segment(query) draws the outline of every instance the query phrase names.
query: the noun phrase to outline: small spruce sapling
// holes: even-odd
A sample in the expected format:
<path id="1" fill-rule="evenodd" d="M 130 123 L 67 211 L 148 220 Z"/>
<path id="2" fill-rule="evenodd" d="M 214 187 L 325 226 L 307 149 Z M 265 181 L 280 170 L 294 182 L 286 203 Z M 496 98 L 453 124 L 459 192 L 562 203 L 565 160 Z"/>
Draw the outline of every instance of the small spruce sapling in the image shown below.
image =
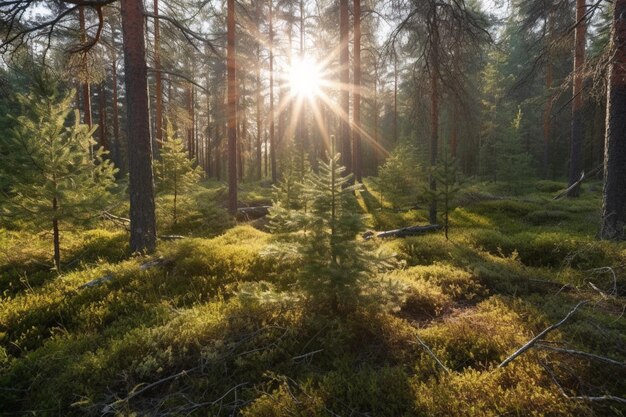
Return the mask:
<path id="1" fill-rule="evenodd" d="M 197 183 L 202 175 L 200 167 L 194 167 L 194 160 L 188 158 L 182 140 L 178 138 L 171 122 L 168 121 L 165 133 L 165 140 L 161 142 L 162 146 L 160 150 L 160 160 L 155 165 L 156 188 L 159 193 L 167 193 L 173 195 L 173 206 L 172 217 L 174 226 L 177 222 L 177 204 L 178 196 L 191 190 Z"/>
<path id="2" fill-rule="evenodd" d="M 73 225 L 98 217 L 98 209 L 103 208 L 111 196 L 108 191 L 114 184 L 114 175 L 116 170 L 111 162 L 105 158 L 105 152 L 100 148 L 90 153 L 96 143 L 91 137 L 97 126 L 92 128 L 80 123 L 78 112 L 71 110 L 74 93 L 60 95 L 55 87 L 34 89 L 26 95 L 18 94 L 17 99 L 21 108 L 21 115 L 14 118 L 14 126 L 7 137 L 6 148 L 9 152 L 0 154 L 0 162 L 6 169 L 10 184 L 7 203 L 3 210 L 4 215 L 21 219 L 39 226 L 51 224 L 53 231 L 54 263 L 56 269 L 60 271 L 60 223 L 66 222 Z"/>
<path id="3" fill-rule="evenodd" d="M 364 285 L 364 279 L 369 276 L 372 264 L 356 235 L 362 230 L 362 221 L 359 208 L 354 194 L 361 185 L 351 185 L 352 175 L 344 176 L 345 168 L 340 164 L 341 154 L 327 155 L 328 162 L 320 160 L 318 164 L 319 173 L 309 171 L 302 184 L 303 198 L 306 202 L 306 213 L 303 207 L 290 210 L 280 206 L 272 208 L 274 231 L 281 233 L 288 242 L 277 250 L 282 254 L 290 253 L 297 258 L 301 267 L 299 271 L 298 286 L 308 297 L 315 309 L 343 314 L 347 314 L 356 308 Z M 305 233 L 301 233 L 303 223 L 309 230 Z"/>
<path id="4" fill-rule="evenodd" d="M 446 240 L 448 239 L 449 225 L 449 214 L 452 201 L 459 190 L 458 183 L 458 165 L 455 158 L 448 158 L 446 157 L 438 162 L 433 172 L 433 175 L 438 185 L 437 189 L 434 193 L 426 188 L 425 192 L 429 197 L 433 195 L 437 201 L 443 204 L 443 223 Z"/>
<path id="5" fill-rule="evenodd" d="M 307 230 L 307 223 L 308 205 L 307 194 L 304 189 L 304 180 L 310 173 L 311 169 L 307 159 L 300 156 L 298 151 L 292 147 L 286 152 L 281 165 L 281 177 L 278 183 L 273 186 L 273 206 L 269 216 L 269 229 L 277 233 L 289 232 L 301 229 Z"/>
<path id="6" fill-rule="evenodd" d="M 415 156 L 415 148 L 405 144 L 400 144 L 390 154 L 384 164 L 379 167 L 378 176 L 378 181 L 382 196 L 391 204 L 394 209 L 398 208 L 403 204 L 414 199 L 417 187 L 417 173 L 419 169 Z"/>
<path id="7" fill-rule="evenodd" d="M 531 157 L 523 148 L 521 138 L 521 133 L 522 113 L 520 108 L 510 124 L 503 139 L 498 145 L 498 152 L 500 160 L 500 164 L 497 169 L 498 173 L 498 177 L 505 181 L 510 192 L 514 194 L 519 194 L 522 190 L 523 185 L 527 182 L 532 170 Z"/>

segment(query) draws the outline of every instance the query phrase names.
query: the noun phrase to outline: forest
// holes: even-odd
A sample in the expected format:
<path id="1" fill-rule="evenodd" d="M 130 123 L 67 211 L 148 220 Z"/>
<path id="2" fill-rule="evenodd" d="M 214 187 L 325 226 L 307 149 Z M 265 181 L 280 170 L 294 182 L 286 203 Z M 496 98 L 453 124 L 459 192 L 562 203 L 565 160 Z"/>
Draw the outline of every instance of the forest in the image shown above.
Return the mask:
<path id="1" fill-rule="evenodd" d="M 0 0 L 0 416 L 347 416 L 495 417 L 500 416 L 626 416 L 626 0 Z"/>

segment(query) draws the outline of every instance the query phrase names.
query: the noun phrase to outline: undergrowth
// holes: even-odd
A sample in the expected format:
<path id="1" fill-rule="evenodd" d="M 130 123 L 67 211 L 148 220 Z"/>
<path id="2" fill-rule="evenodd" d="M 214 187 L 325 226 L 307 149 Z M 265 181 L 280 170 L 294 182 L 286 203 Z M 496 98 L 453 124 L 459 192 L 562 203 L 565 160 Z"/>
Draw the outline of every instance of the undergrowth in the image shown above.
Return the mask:
<path id="1" fill-rule="evenodd" d="M 306 296 L 299 290 L 298 259 L 268 250 L 277 243 L 276 236 L 246 224 L 235 225 L 223 210 L 224 191 L 221 184 L 208 182 L 182 200 L 179 223 L 168 226 L 166 215 L 160 217 L 161 233 L 187 236 L 179 240 L 160 242 L 158 253 L 151 257 L 133 257 L 127 252 L 127 232 L 102 223 L 98 229 L 69 231 L 63 247 L 65 263 L 62 275 L 51 269 L 49 237 L 24 230 L 0 229 L 0 414 L 61 415 L 162 415 L 325 416 L 331 415 L 422 416 L 620 416 L 626 412 L 623 405 L 613 401 L 586 401 L 583 397 L 626 396 L 623 367 L 535 346 L 504 367 L 497 366 L 535 335 L 564 318 L 581 299 L 590 300 L 563 325 L 547 335 L 540 344 L 580 351 L 625 363 L 626 335 L 623 268 L 626 249 L 623 244 L 596 241 L 593 219 L 598 217 L 599 194 L 587 191 L 578 201 L 551 201 L 562 184 L 543 181 L 525 195 L 507 198 L 500 188 L 484 184 L 465 185 L 451 214 L 450 241 L 438 234 L 375 242 L 372 246 L 396 255 L 377 274 L 377 281 L 389 283 L 397 299 L 387 308 L 372 309 L 363 304 L 342 318 L 310 309 Z M 368 228 L 383 230 L 426 222 L 425 208 L 402 210 L 383 205 L 367 185 L 357 197 Z M 242 198 L 251 205 L 265 202 L 270 192 L 262 183 L 247 185 Z M 168 205 L 167 195 L 158 203 Z"/>

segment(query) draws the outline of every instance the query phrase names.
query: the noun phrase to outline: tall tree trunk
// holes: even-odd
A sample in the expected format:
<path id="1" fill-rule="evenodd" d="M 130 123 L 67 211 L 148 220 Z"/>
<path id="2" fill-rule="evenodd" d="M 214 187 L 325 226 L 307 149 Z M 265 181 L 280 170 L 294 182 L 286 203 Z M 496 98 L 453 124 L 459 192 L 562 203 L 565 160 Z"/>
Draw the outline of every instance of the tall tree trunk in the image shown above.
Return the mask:
<path id="1" fill-rule="evenodd" d="M 374 72 L 373 101 L 373 110 L 374 116 L 373 120 L 374 128 L 374 148 L 373 157 L 374 167 L 376 170 L 378 169 L 380 148 L 379 141 L 379 119 L 378 96 L 378 72 L 379 64 L 376 57 Z"/>
<path id="2" fill-rule="evenodd" d="M 300 101 L 301 107 L 298 114 L 298 141 L 300 149 L 300 169 L 301 175 L 304 175 L 305 163 L 305 152 L 307 148 L 307 140 L 305 128 L 305 109 L 307 104 L 307 100 L 301 97 Z M 299 57 L 301 64 L 304 60 L 305 36 L 304 0 L 300 0 L 300 34 Z"/>
<path id="3" fill-rule="evenodd" d="M 261 82 L 260 46 L 262 44 L 258 43 L 256 53 L 257 57 L 256 72 L 255 76 L 256 82 L 256 128 L 257 132 L 256 137 L 256 179 L 259 180 L 262 178 L 262 149 L 261 145 L 262 125 L 261 107 L 263 106 L 261 91 L 262 87 Z M 258 22 L 257 28 L 260 34 L 260 22 Z"/>
<path id="4" fill-rule="evenodd" d="M 190 159 L 194 157 L 193 129 L 193 88 L 191 84 L 186 88 L 187 104 L 187 114 L 188 118 L 187 131 L 187 141 L 188 155 Z"/>
<path id="5" fill-rule="evenodd" d="M 60 260 L 60 242 L 58 220 L 57 216 L 58 208 L 58 202 L 56 196 L 52 199 L 52 206 L 54 214 L 52 222 L 53 224 L 53 239 L 54 261 L 54 265 L 58 273 L 61 269 Z"/>
<path id="6" fill-rule="evenodd" d="M 106 131 L 106 103 L 105 84 L 104 80 L 99 86 L 98 96 L 99 100 L 99 126 L 98 126 L 100 141 L 99 145 L 106 151 L 109 151 L 109 145 L 107 140 Z"/>
<path id="7" fill-rule="evenodd" d="M 245 74 L 241 76 L 242 82 L 242 94 L 240 98 L 241 108 L 241 122 L 240 133 L 238 136 L 238 178 L 241 183 L 244 179 L 245 167 L 244 163 L 245 157 L 245 152 L 244 147 L 247 142 L 247 123 L 246 100 L 246 91 Z"/>
<path id="8" fill-rule="evenodd" d="M 113 112 L 112 118 L 113 124 L 113 133 L 115 156 L 115 163 L 121 172 L 126 170 L 123 168 L 120 142 L 119 121 L 118 95 L 117 64 L 117 57 L 115 53 L 115 48 L 111 48 L 114 50 L 112 58 L 112 100 L 111 104 Z"/>
<path id="9" fill-rule="evenodd" d="M 602 239 L 625 239 L 624 228 L 626 224 L 626 87 L 626 0 L 615 0 L 611 36 L 611 45 L 613 54 L 609 74 L 609 83 L 607 95 L 607 116 L 604 173 L 603 218 L 601 233 Z"/>
<path id="10" fill-rule="evenodd" d="M 82 85 L 83 118 L 83 122 L 91 128 L 93 123 L 92 120 L 91 97 L 90 84 L 88 80 L 83 80 Z M 84 7 L 80 6 L 79 9 L 79 15 L 80 37 L 81 44 L 85 44 L 87 40 L 86 39 L 85 16 L 84 13 Z M 89 77 L 89 68 L 84 68 L 85 73 L 84 76 Z"/>
<path id="11" fill-rule="evenodd" d="M 582 87 L 584 78 L 583 69 L 585 58 L 586 20 L 585 22 L 586 5 L 585 0 L 576 0 L 576 20 L 577 24 L 575 30 L 575 49 L 574 58 L 573 81 L 572 119 L 571 132 L 570 160 L 569 179 L 569 186 L 573 185 L 580 177 L 583 167 L 584 128 Z M 567 193 L 568 197 L 578 197 L 580 193 L 580 186 L 576 186 Z"/>
<path id="12" fill-rule="evenodd" d="M 452 158 L 457 158 L 458 142 L 458 131 L 459 129 L 458 116 L 456 108 L 453 113 L 452 129 L 451 133 L 450 154 Z"/>
<path id="13" fill-rule="evenodd" d="M 431 71 L 431 127 L 430 154 L 430 168 L 431 170 L 429 183 L 431 195 L 431 200 L 429 210 L 429 219 L 431 224 L 437 224 L 437 196 L 436 198 L 437 184 L 434 175 L 434 170 L 437 164 L 438 148 L 439 107 L 438 84 L 438 63 L 437 54 L 433 53 L 434 58 L 431 63 L 432 66 Z"/>
<path id="14" fill-rule="evenodd" d="M 162 80 L 160 56 L 160 21 L 158 17 L 159 15 L 159 5 L 158 0 L 154 0 L 153 5 L 153 11 L 155 16 L 154 20 L 154 56 L 155 78 L 155 109 L 156 125 L 155 123 L 156 131 L 156 138 L 159 149 L 163 138 L 163 93 Z"/>
<path id="15" fill-rule="evenodd" d="M 360 112 L 361 104 L 361 4 L 360 0 L 354 0 L 354 9 L 353 13 L 354 23 L 354 40 L 353 63 L 354 88 L 353 101 L 353 113 L 354 127 L 353 131 L 354 155 L 354 171 L 356 180 L 362 182 L 361 127 L 361 116 Z"/>
<path id="16" fill-rule="evenodd" d="M 227 23 L 227 112 L 228 134 L 228 168 L 229 212 L 235 216 L 237 209 L 237 93 L 235 43 L 235 0 L 228 0 L 227 5 L 228 10 Z"/>
<path id="17" fill-rule="evenodd" d="M 206 104 L 207 120 L 205 146 L 205 171 L 208 177 L 212 177 L 211 168 L 211 119 L 210 90 L 210 78 L 209 73 L 207 70 L 206 79 Z"/>
<path id="18" fill-rule="evenodd" d="M 340 94 L 340 103 L 342 114 L 340 121 L 342 163 L 346 168 L 346 174 L 352 173 L 351 139 L 350 135 L 349 116 L 350 87 L 349 68 L 349 9 L 348 0 L 340 0 L 339 4 L 340 20 L 340 41 L 339 64 L 341 89 Z"/>
<path id="19" fill-rule="evenodd" d="M 197 120 L 195 112 L 196 110 L 196 103 L 197 91 L 192 84 L 191 91 L 191 122 L 192 134 L 193 154 L 194 158 L 198 159 L 198 151 L 199 147 L 198 143 L 197 126 Z"/>
<path id="20" fill-rule="evenodd" d="M 393 139 L 395 145 L 398 141 L 398 115 L 397 104 L 398 82 L 397 55 L 397 53 L 394 46 L 394 57 L 393 55 L 394 63 L 393 69 L 394 73 L 394 80 L 393 103 Z"/>
<path id="21" fill-rule="evenodd" d="M 550 157 L 549 153 L 550 149 L 551 123 L 552 115 L 552 110 L 554 98 L 554 93 L 552 92 L 553 76 L 553 71 L 552 54 L 549 48 L 547 52 L 546 77 L 546 90 L 548 94 L 544 109 L 543 120 L 543 177 L 548 178 L 550 174 L 549 169 Z M 551 42 L 554 30 L 554 11 L 552 10 L 548 14 L 547 31 L 548 42 Z"/>
<path id="22" fill-rule="evenodd" d="M 217 181 L 221 181 L 221 161 L 222 155 L 221 150 L 222 136 L 222 131 L 221 127 L 222 123 L 218 122 L 215 127 L 216 131 L 215 152 L 215 172 Z"/>
<path id="23" fill-rule="evenodd" d="M 130 216 L 130 247 L 132 252 L 153 252 L 156 246 L 156 229 L 153 176 L 152 171 L 152 144 L 150 134 L 149 110 L 148 103 L 147 68 L 145 54 L 144 27 L 144 8 L 142 0 L 123 0 L 121 4 L 121 14 L 122 22 L 127 108 L 127 128 L 129 171 Z"/>
<path id="24" fill-rule="evenodd" d="M 277 183 L 276 151 L 275 130 L 274 123 L 275 125 L 274 104 L 274 72 L 273 63 L 274 65 L 273 46 L 274 37 L 273 28 L 273 19 L 272 6 L 273 0 L 269 0 L 269 65 L 270 99 L 269 108 L 270 106 L 269 115 L 269 130 L 271 169 L 271 175 L 272 183 Z"/>

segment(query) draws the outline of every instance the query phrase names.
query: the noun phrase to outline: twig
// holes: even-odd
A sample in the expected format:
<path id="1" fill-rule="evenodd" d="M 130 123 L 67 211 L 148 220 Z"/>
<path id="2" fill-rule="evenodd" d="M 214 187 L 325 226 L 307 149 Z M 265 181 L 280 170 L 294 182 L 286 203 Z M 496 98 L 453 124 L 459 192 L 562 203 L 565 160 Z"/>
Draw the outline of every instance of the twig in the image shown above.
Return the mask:
<path id="1" fill-rule="evenodd" d="M 548 350 L 556 352 L 580 356 L 599 361 L 607 363 L 613 365 L 621 367 L 626 367 L 626 363 L 622 362 L 609 358 L 582 351 L 556 347 L 542 344 L 537 344 L 537 347 L 541 349 Z"/>
<path id="2" fill-rule="evenodd" d="M 570 400 L 579 401 L 597 402 L 604 401 L 612 401 L 621 403 L 626 405 L 626 398 L 619 397 L 610 395 L 596 396 L 570 396 L 566 393 L 564 389 L 557 379 L 553 372 L 546 364 L 542 363 L 542 366 L 550 376 L 553 381 L 557 386 L 563 397 Z"/>
<path id="3" fill-rule="evenodd" d="M 564 324 L 580 307 L 588 302 L 587 300 L 583 300 L 576 305 L 561 321 L 548 327 L 541 332 L 525 344 L 514 353 L 503 361 L 497 368 L 501 368 L 507 365 L 516 358 L 523 353 L 532 347 L 537 341 L 548 333 L 554 330 Z"/>
<path id="4" fill-rule="evenodd" d="M 153 388 L 163 383 L 173 380 L 197 370 L 200 367 L 198 366 L 185 370 L 184 370 L 146 385 L 142 388 L 136 391 L 133 391 L 128 395 L 124 398 L 116 401 L 112 403 L 105 405 L 102 411 L 105 414 L 109 413 L 114 411 L 116 405 L 127 402 L 132 399 Z"/>
<path id="5" fill-rule="evenodd" d="M 319 349 L 317 350 L 293 357 L 292 360 L 296 361 L 300 359 L 304 359 L 312 356 L 315 354 L 322 352 L 325 349 Z"/>
<path id="6" fill-rule="evenodd" d="M 436 362 L 445 372 L 449 374 L 451 373 L 450 369 L 445 366 L 438 358 L 425 342 L 418 336 L 416 336 L 417 340 L 420 344 L 426 351 Z"/>

